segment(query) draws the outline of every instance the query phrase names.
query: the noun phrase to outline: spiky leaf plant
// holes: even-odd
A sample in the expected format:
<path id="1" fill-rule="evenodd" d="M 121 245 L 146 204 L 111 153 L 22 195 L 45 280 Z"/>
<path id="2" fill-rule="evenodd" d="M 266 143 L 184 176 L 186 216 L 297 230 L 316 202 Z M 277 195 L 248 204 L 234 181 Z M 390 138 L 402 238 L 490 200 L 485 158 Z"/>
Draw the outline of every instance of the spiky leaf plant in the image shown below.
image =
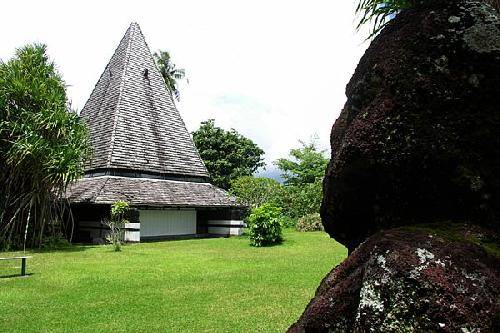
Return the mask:
<path id="1" fill-rule="evenodd" d="M 62 194 L 69 183 L 83 175 L 83 160 L 89 152 L 88 135 L 86 127 L 76 114 L 70 110 L 63 80 L 56 70 L 55 65 L 47 58 L 45 45 L 29 45 L 17 50 L 13 58 L 6 63 L 0 62 L 0 247 L 37 246 L 41 243 L 45 234 L 61 232 L 62 219 L 65 214 L 61 200 Z"/>
<path id="2" fill-rule="evenodd" d="M 416 0 L 359 0 L 358 4 L 356 8 L 356 14 L 360 17 L 357 26 L 358 31 L 364 24 L 373 24 L 368 39 L 370 39 L 377 34 L 387 24 L 390 19 L 396 15 L 402 10 L 410 8 L 415 5 Z"/>
<path id="3" fill-rule="evenodd" d="M 418 2 L 422 2 L 422 0 L 359 0 L 356 9 L 356 14 L 360 17 L 357 26 L 358 31 L 364 24 L 372 24 L 372 28 L 369 37 L 366 39 L 370 39 L 376 35 L 382 30 L 389 21 L 392 18 L 404 9 L 408 9 L 414 7 Z M 485 0 L 485 2 L 493 7 L 498 12 L 500 12 L 500 0 Z"/>

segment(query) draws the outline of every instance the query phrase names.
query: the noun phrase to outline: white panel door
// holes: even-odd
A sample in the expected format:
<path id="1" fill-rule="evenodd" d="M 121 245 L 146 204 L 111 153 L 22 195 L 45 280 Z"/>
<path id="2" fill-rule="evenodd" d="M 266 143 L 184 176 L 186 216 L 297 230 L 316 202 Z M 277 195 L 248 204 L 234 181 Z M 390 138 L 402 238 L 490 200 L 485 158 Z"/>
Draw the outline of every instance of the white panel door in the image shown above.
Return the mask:
<path id="1" fill-rule="evenodd" d="M 196 234 L 196 210 L 140 210 L 140 237 L 155 237 L 159 236 L 182 235 Z"/>

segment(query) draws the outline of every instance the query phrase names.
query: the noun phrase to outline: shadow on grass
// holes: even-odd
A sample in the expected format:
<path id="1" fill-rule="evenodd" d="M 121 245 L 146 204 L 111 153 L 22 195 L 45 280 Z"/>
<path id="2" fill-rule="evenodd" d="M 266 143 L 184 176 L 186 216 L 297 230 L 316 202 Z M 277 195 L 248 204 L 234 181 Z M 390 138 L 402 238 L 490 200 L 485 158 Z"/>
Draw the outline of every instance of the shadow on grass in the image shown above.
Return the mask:
<path id="1" fill-rule="evenodd" d="M 26 255 L 38 253 L 38 254 L 45 253 L 69 252 L 79 252 L 94 248 L 102 245 L 79 243 L 68 245 L 59 247 L 41 248 L 27 248 L 25 253 L 22 249 L 0 250 L 0 256 L 7 256 L 5 255 L 15 256 Z"/>
<path id="2" fill-rule="evenodd" d="M 18 274 L 2 275 L 0 275 L 0 279 L 4 279 L 17 278 L 27 278 L 33 275 L 33 273 L 28 273 L 24 275 Z"/>
<path id="3" fill-rule="evenodd" d="M 102 246 L 103 245 L 90 244 L 86 244 L 80 243 L 82 244 L 73 244 L 69 246 L 50 248 L 30 249 L 31 254 L 32 253 L 48 253 L 67 252 L 80 252 L 88 250 L 97 247 Z"/>
<path id="4" fill-rule="evenodd" d="M 285 245 L 285 243 L 289 244 L 293 243 L 293 241 L 289 241 L 285 239 L 281 240 L 281 241 L 273 243 L 267 243 L 264 245 L 258 246 L 252 245 L 250 242 L 248 245 L 250 248 L 261 249 L 279 247 Z"/>
<path id="5" fill-rule="evenodd" d="M 153 237 L 141 238 L 140 244 L 141 243 L 150 243 L 170 241 L 192 240 L 199 239 L 203 239 L 224 238 L 228 238 L 231 236 L 229 235 L 205 234 L 191 234 L 189 235 L 181 235 L 163 236 Z"/>

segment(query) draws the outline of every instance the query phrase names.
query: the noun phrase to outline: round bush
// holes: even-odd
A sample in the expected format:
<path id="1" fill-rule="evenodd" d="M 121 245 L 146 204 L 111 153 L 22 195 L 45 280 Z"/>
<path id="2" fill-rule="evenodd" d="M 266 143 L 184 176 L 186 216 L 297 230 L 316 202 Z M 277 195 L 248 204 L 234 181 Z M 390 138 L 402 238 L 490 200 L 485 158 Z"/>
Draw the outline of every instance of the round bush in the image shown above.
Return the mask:
<path id="1" fill-rule="evenodd" d="M 300 218 L 297 222 L 296 227 L 297 230 L 302 232 L 317 231 L 324 231 L 324 230 L 320 215 L 319 213 L 313 213 L 304 216 Z"/>
<path id="2" fill-rule="evenodd" d="M 280 220 L 279 220 L 281 209 L 271 204 L 265 204 L 252 210 L 247 222 L 249 231 L 251 245 L 257 247 L 275 244 L 282 242 L 282 233 Z"/>

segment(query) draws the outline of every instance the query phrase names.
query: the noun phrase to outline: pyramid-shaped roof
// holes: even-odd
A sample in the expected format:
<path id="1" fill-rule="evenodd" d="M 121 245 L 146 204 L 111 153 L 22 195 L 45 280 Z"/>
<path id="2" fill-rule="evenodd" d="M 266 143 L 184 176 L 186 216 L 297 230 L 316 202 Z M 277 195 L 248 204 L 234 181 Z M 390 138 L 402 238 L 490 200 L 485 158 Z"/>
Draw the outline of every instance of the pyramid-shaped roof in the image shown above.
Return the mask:
<path id="1" fill-rule="evenodd" d="M 208 173 L 178 111 L 175 106 L 171 93 L 166 87 L 162 76 L 157 68 L 138 24 L 132 23 L 125 34 L 97 83 L 90 97 L 81 112 L 81 116 L 86 120 L 90 133 L 93 155 L 86 168 L 87 172 L 122 170 L 143 173 L 197 177 L 208 177 Z"/>

